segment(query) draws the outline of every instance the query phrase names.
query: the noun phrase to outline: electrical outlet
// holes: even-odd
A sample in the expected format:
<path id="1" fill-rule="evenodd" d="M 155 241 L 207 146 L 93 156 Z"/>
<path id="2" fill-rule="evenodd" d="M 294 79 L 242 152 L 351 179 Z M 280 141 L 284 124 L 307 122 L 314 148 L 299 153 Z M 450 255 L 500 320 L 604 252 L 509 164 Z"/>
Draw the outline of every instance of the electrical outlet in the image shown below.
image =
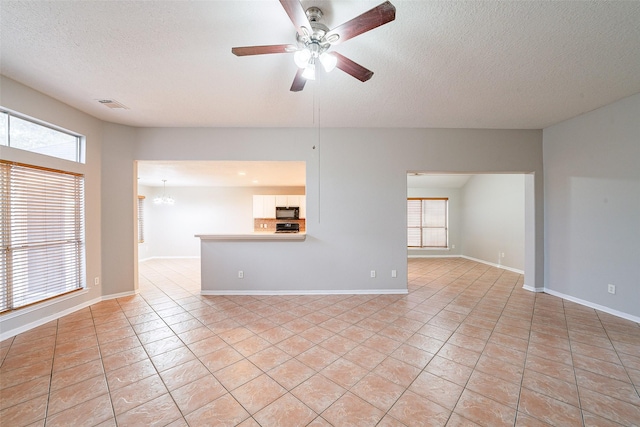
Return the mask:
<path id="1" fill-rule="evenodd" d="M 505 253 L 503 251 L 501 254 L 502 259 L 503 258 L 505 257 Z"/>
<path id="2" fill-rule="evenodd" d="M 100 281 L 99 277 L 95 277 L 94 280 L 94 284 L 95 286 L 99 286 L 100 282 Z"/>
<path id="3" fill-rule="evenodd" d="M 393 278 L 397 278 L 397 270 L 393 269 L 392 271 L 391 269 L 391 277 Z"/>
<path id="4" fill-rule="evenodd" d="M 376 272 L 375 270 L 371 270 L 370 275 L 371 278 L 375 278 L 376 276 Z"/>
<path id="5" fill-rule="evenodd" d="M 616 290 L 615 289 L 615 285 L 613 284 L 608 284 L 608 293 L 613 294 L 615 294 Z"/>
<path id="6" fill-rule="evenodd" d="M 244 273 L 241 269 L 239 272 L 238 270 L 238 277 L 239 279 L 243 279 L 244 277 Z"/>
<path id="7" fill-rule="evenodd" d="M 456 249 L 454 248 L 456 247 L 454 243 L 452 246 L 452 249 Z"/>

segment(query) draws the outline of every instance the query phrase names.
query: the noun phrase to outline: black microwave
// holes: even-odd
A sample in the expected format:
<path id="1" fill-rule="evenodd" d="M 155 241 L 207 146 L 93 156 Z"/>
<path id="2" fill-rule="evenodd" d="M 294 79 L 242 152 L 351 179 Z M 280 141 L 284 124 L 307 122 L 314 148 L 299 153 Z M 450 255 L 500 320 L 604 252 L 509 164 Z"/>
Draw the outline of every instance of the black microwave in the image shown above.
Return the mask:
<path id="1" fill-rule="evenodd" d="M 299 219 L 299 208 L 297 207 L 276 207 L 276 219 Z"/>

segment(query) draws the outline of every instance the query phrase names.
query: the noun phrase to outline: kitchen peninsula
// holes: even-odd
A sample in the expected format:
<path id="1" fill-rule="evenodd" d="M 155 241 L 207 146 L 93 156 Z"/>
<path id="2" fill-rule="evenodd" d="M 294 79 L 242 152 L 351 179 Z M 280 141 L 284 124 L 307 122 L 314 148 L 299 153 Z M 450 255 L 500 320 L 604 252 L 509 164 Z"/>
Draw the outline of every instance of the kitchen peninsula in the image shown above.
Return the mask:
<path id="1" fill-rule="evenodd" d="M 306 230 L 306 196 L 291 194 L 253 194 L 253 232 L 198 234 L 194 237 L 200 238 L 201 266 L 201 289 L 203 295 L 297 293 L 306 292 L 304 281 L 309 272 L 303 270 L 305 263 L 308 263 L 313 244 L 308 245 Z"/>
<path id="2" fill-rule="evenodd" d="M 215 241 L 304 241 L 306 238 L 306 234 L 302 233 L 283 233 L 279 234 L 274 232 L 255 232 L 257 233 L 243 234 L 203 234 L 195 235 L 195 237 L 200 238 L 201 242 L 210 240 Z"/>
<path id="3" fill-rule="evenodd" d="M 256 232 L 245 234 L 202 234 L 196 235 L 201 241 L 201 294 L 206 295 L 251 295 L 289 293 L 298 293 L 300 289 L 300 276 L 293 274 L 297 262 L 296 258 L 304 257 L 300 244 L 304 245 L 307 238 L 305 233 Z"/>

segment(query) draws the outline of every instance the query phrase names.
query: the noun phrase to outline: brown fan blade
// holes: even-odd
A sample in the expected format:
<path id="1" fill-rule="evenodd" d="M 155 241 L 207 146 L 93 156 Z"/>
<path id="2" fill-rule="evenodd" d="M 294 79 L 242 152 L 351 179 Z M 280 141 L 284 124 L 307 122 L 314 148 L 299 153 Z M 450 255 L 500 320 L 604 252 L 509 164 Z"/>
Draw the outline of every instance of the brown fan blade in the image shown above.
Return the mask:
<path id="1" fill-rule="evenodd" d="M 281 5 L 285 10 L 296 29 L 297 33 L 301 35 L 305 35 L 304 27 L 308 33 L 312 29 L 305 11 L 302 5 L 299 0 L 280 0 Z"/>
<path id="2" fill-rule="evenodd" d="M 373 76 L 373 72 L 360 65 L 346 57 L 336 52 L 332 52 L 332 55 L 335 55 L 337 59 L 336 67 L 341 70 L 350 75 L 363 82 L 365 82 Z"/>
<path id="3" fill-rule="evenodd" d="M 305 69 L 299 68 L 294 78 L 290 91 L 295 92 L 297 92 L 302 91 L 305 85 L 306 81 L 306 79 L 302 77 L 302 74 L 304 70 Z"/>
<path id="4" fill-rule="evenodd" d="M 236 47 L 232 48 L 232 53 L 237 56 L 258 55 L 264 54 L 287 53 L 294 52 L 296 49 L 296 47 L 289 44 L 284 44 L 280 45 L 276 45 L 254 46 Z"/>
<path id="5" fill-rule="evenodd" d="M 340 37 L 338 40 L 332 43 L 332 45 L 338 44 L 345 41 L 392 21 L 395 19 L 395 8 L 388 0 L 378 6 L 339 26 L 333 29 L 326 34 L 327 39 L 336 34 Z"/>

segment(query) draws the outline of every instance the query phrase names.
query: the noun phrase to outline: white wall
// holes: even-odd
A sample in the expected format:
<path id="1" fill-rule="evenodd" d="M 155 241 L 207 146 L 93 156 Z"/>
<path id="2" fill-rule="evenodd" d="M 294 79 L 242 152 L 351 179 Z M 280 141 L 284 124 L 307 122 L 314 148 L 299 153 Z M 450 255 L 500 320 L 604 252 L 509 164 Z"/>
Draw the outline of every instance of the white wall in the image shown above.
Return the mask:
<path id="1" fill-rule="evenodd" d="M 406 170 L 417 170 L 436 173 L 449 172 L 538 172 L 537 177 L 542 177 L 541 131 L 410 129 L 235 129 L 145 128 L 136 130 L 136 149 L 132 158 L 122 158 L 117 161 L 123 165 L 138 160 L 300 160 L 307 162 L 307 241 L 291 246 L 265 244 L 258 249 L 236 250 L 239 246 L 231 246 L 223 254 L 235 254 L 225 265 L 229 286 L 237 285 L 237 265 L 244 265 L 245 277 L 251 276 L 253 267 L 267 281 L 279 274 L 283 258 L 290 260 L 292 282 L 287 285 L 310 290 L 350 289 L 355 290 L 406 290 Z M 542 202 L 536 204 L 536 240 L 541 239 Z M 541 271 L 542 253 L 535 253 L 536 269 Z M 369 277 L 370 269 L 379 271 L 376 280 Z M 398 271 L 398 277 L 392 280 L 390 272 L 393 268 Z M 282 285 L 275 281 L 266 285 L 273 287 Z M 535 197 L 541 201 L 542 195 L 540 190 Z M 255 263 L 256 254 L 260 255 L 260 263 Z M 542 189 L 541 183 L 536 182 L 536 189 Z"/>
<path id="2" fill-rule="evenodd" d="M 85 230 L 86 274 L 87 292 L 74 293 L 70 298 L 57 299 L 4 315 L 0 319 L 1 339 L 42 323 L 95 301 L 105 294 L 112 294 L 113 290 L 108 283 L 97 287 L 93 285 L 95 276 L 103 279 L 101 265 L 101 149 L 103 137 L 102 122 L 49 97 L 37 92 L 1 75 L 0 78 L 0 105 L 9 109 L 81 134 L 86 137 L 86 164 L 81 164 L 0 146 L 0 154 L 2 159 L 60 169 L 71 170 L 85 175 Z"/>
<path id="3" fill-rule="evenodd" d="M 461 196 L 461 189 L 457 188 L 407 188 L 407 198 L 448 198 L 448 231 L 449 249 L 408 249 L 408 256 L 412 257 L 415 256 L 419 257 L 424 256 L 456 256 L 461 254 L 461 245 L 463 237 L 461 234 L 461 217 L 462 213 Z M 455 248 L 451 247 L 455 244 Z"/>
<path id="4" fill-rule="evenodd" d="M 153 203 L 154 197 L 162 194 L 162 188 L 140 186 L 137 194 L 145 196 L 145 243 L 138 246 L 140 260 L 156 257 L 200 257 L 200 239 L 196 238 L 195 234 L 235 234 L 250 233 L 254 232 L 253 209 L 253 194 L 304 194 L 304 187 L 168 187 L 166 193 L 176 200 L 175 205 L 157 205 Z"/>
<path id="5" fill-rule="evenodd" d="M 462 235 L 462 255 L 521 271 L 524 271 L 525 252 L 525 195 L 524 174 L 480 174 L 472 176 L 462 189 L 462 217 L 461 221 Z"/>
<path id="6" fill-rule="evenodd" d="M 101 155 L 102 165 L 102 180 L 104 184 L 100 192 L 102 201 L 102 249 L 103 289 L 111 293 L 105 295 L 115 295 L 137 290 L 138 277 L 137 270 L 137 262 L 131 262 L 137 258 L 138 243 L 137 238 L 137 197 L 135 189 L 137 182 L 136 164 L 130 160 L 123 160 L 132 158 L 137 130 L 127 126 L 105 123 L 103 127 L 103 142 Z"/>
<path id="7" fill-rule="evenodd" d="M 545 198 L 545 290 L 597 306 L 603 306 L 640 318 L 640 93 L 617 102 L 545 129 L 543 133 Z M 608 283 L 616 284 L 616 295 L 607 294 Z"/>

